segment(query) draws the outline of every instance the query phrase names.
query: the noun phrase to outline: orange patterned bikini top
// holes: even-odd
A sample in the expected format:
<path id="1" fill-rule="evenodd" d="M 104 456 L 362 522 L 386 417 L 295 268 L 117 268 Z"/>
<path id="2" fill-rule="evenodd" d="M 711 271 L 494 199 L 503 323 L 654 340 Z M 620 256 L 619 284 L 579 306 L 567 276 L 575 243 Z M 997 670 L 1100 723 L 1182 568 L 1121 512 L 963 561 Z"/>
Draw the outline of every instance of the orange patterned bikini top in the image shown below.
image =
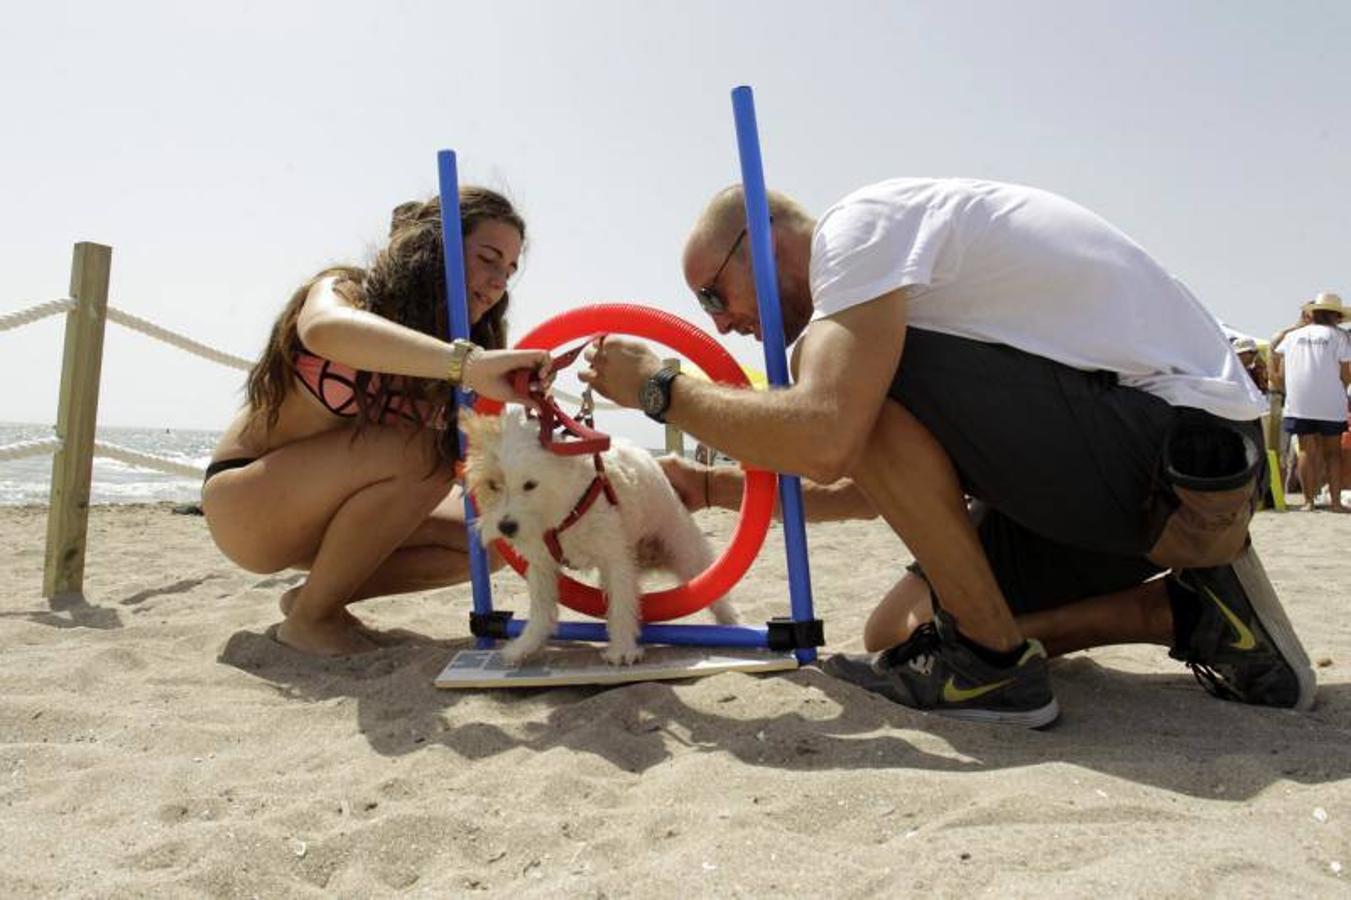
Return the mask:
<path id="1" fill-rule="evenodd" d="M 292 361 L 298 379 L 321 404 L 333 414 L 346 418 L 355 417 L 359 411 L 356 395 L 356 382 L 359 372 L 354 368 L 314 354 L 302 347 L 295 354 Z M 421 400 L 410 400 L 404 393 L 391 391 L 385 399 L 383 406 L 375 420 L 383 424 L 396 424 L 401 421 L 416 424 L 419 420 L 415 412 L 422 412 L 422 422 L 428 421 L 428 404 Z M 381 384 L 379 373 L 372 373 L 367 388 L 367 397 L 373 400 L 377 397 Z"/>

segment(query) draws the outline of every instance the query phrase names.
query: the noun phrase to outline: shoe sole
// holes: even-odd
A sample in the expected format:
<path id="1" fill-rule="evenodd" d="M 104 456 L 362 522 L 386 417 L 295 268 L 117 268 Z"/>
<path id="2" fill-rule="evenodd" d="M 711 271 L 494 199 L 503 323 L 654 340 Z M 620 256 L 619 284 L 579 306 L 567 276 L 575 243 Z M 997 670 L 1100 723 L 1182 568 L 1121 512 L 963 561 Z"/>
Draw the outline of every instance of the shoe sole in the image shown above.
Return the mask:
<path id="1" fill-rule="evenodd" d="M 1230 564 L 1246 594 L 1256 616 L 1278 651 L 1295 673 L 1298 685 L 1298 697 L 1293 709 L 1306 711 L 1313 707 L 1316 693 L 1316 677 L 1309 659 L 1290 622 L 1263 567 L 1252 546 L 1248 545 L 1241 556 Z"/>
<path id="2" fill-rule="evenodd" d="M 884 698 L 903 709 L 977 723 L 1021 726 L 1028 728 L 1042 728 L 1058 719 L 1060 709 L 1057 701 L 1053 696 L 1047 704 L 1032 710 L 997 710 L 973 708 L 946 708 L 942 707 L 925 709 L 909 705 L 898 700 L 887 690 L 888 682 L 872 678 L 871 668 L 843 654 L 834 654 L 820 663 L 820 669 L 827 675 Z"/>
<path id="3" fill-rule="evenodd" d="M 1044 727 L 1056 721 L 1060 712 L 1058 703 L 1054 698 L 1047 704 L 1034 710 L 1018 711 L 998 711 L 994 710 L 938 708 L 920 711 L 958 720 L 987 724 L 1012 725 L 1035 729 Z"/>

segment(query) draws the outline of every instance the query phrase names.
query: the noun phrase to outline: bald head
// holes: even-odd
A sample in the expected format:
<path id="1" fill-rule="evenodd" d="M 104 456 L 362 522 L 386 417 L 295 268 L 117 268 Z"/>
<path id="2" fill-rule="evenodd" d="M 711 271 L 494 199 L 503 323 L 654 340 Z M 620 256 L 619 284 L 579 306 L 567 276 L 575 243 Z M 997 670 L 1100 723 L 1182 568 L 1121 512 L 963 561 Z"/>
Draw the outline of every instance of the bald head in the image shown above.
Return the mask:
<path id="1" fill-rule="evenodd" d="M 687 281 L 693 289 L 706 283 L 736 241 L 746 223 L 744 191 L 740 183 L 720 190 L 711 200 L 697 219 L 685 242 L 682 260 L 682 267 Z M 799 204 L 784 194 L 772 191 L 767 192 L 769 209 L 776 228 L 806 229 L 809 234 L 814 223 Z"/>
<path id="2" fill-rule="evenodd" d="M 736 332 L 761 337 L 757 291 L 748 249 L 744 192 L 739 184 L 718 191 L 697 219 L 685 243 L 682 264 L 685 280 L 721 333 Z M 767 200 L 772 221 L 771 235 L 776 271 L 771 277 L 777 289 L 786 339 L 791 342 L 799 336 L 811 317 L 812 307 L 809 280 L 811 243 L 815 224 L 799 204 L 783 194 L 769 191 Z"/>

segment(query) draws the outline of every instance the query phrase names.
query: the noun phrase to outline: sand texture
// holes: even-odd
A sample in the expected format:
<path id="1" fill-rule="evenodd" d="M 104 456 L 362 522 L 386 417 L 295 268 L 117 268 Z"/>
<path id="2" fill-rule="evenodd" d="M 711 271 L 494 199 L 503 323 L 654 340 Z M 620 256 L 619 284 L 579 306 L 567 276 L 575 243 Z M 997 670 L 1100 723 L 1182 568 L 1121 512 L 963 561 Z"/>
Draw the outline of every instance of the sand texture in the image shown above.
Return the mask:
<path id="1" fill-rule="evenodd" d="M 1063 718 L 1044 732 L 974 725 L 913 713 L 808 669 L 780 675 L 719 674 L 702 680 L 516 692 L 436 691 L 431 680 L 456 650 L 469 647 L 467 586 L 369 602 L 356 610 L 386 636 L 381 651 L 341 662 L 306 659 L 269 638 L 280 594 L 300 576 L 258 577 L 235 568 L 213 549 L 202 520 L 150 505 L 93 510 L 84 600 L 52 604 L 40 596 L 46 509 L 0 509 L 0 896 L 364 897 L 393 895 L 628 896 L 1121 896 L 1348 897 L 1351 888 L 1351 516 L 1262 513 L 1253 527 L 1258 548 L 1320 675 L 1318 706 L 1305 715 L 1213 700 L 1160 647 L 1126 646 L 1075 654 L 1052 663 Z M 864 616 L 910 557 L 882 523 L 864 522 L 809 527 L 815 597 L 832 649 L 856 650 Z M 786 612 L 788 588 L 779 529 L 736 596 L 750 622 Z M 509 572 L 493 578 L 502 605 L 522 608 L 525 583 Z M 732 515 L 701 514 L 716 541 L 728 537 Z"/>

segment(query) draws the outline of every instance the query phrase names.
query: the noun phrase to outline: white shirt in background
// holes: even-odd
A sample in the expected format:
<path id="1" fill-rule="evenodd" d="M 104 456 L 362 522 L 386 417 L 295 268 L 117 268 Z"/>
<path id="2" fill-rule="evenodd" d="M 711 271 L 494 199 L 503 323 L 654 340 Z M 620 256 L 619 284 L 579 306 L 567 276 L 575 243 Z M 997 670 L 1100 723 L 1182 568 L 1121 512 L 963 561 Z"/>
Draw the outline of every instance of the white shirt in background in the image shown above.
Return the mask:
<path id="1" fill-rule="evenodd" d="M 1347 393 L 1340 377 L 1342 363 L 1351 361 L 1351 339 L 1338 327 L 1311 323 L 1290 332 L 1271 350 L 1282 355 L 1286 390 L 1284 417 L 1341 422 L 1347 419 Z"/>
<path id="2" fill-rule="evenodd" d="M 909 325 L 976 340 L 1007 345 L 1081 369 L 1116 371 L 1121 384 L 1142 389 L 1174 405 L 1201 408 L 1223 418 L 1242 421 L 1257 418 L 1267 406 L 1237 359 L 1217 319 L 1182 285 L 1131 240 L 1100 217 L 1059 196 L 1033 188 L 978 180 L 901 178 L 870 185 L 847 196 L 820 217 L 813 238 L 809 273 L 816 317 L 827 317 L 901 287 L 909 287 Z"/>

